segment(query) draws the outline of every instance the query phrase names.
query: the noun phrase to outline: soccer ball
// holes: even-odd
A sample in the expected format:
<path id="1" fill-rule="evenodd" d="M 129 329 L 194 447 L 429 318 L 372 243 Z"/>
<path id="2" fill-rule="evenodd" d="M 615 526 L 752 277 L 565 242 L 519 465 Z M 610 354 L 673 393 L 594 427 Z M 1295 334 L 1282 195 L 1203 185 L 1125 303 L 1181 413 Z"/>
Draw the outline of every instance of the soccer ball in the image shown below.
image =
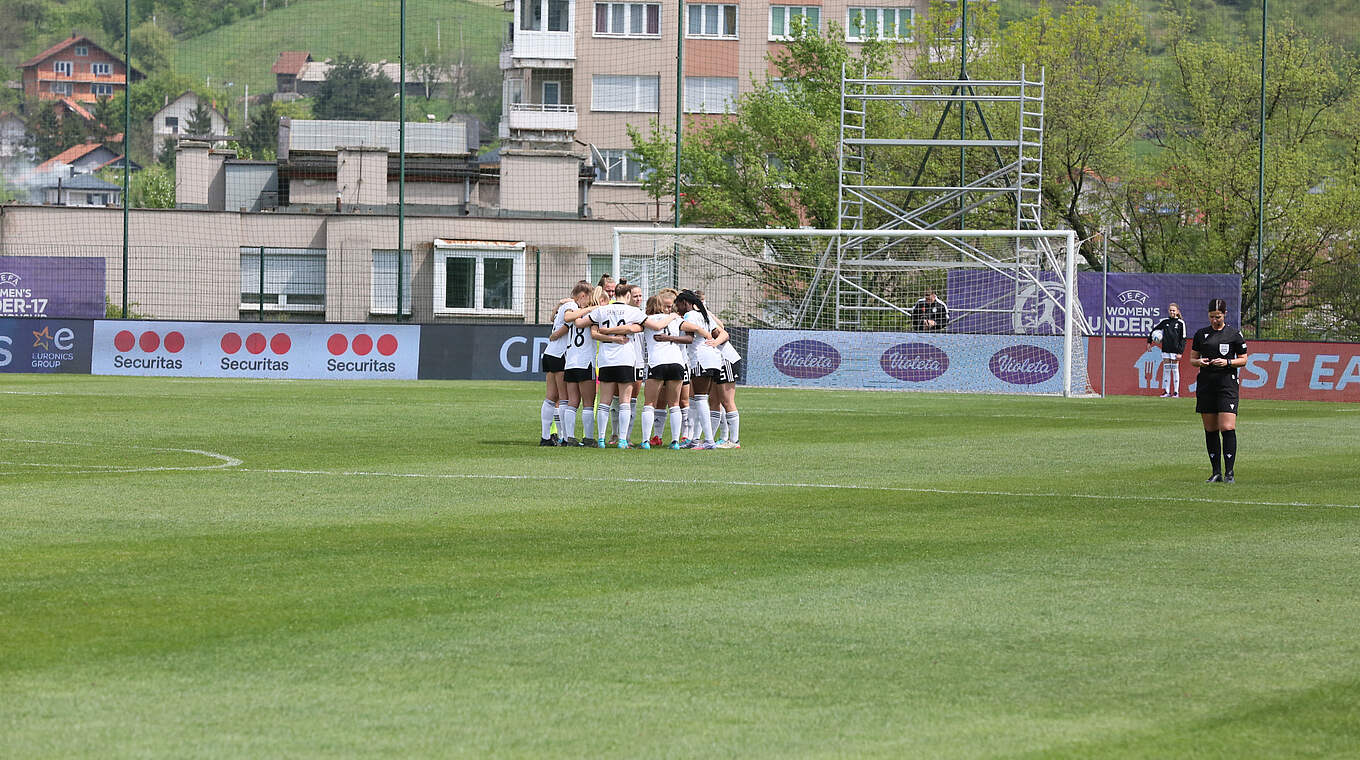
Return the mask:
<path id="1" fill-rule="evenodd" d="M 1151 341 L 1155 343 L 1161 343 L 1163 336 L 1163 330 L 1157 329 L 1152 331 L 1151 336 Z"/>

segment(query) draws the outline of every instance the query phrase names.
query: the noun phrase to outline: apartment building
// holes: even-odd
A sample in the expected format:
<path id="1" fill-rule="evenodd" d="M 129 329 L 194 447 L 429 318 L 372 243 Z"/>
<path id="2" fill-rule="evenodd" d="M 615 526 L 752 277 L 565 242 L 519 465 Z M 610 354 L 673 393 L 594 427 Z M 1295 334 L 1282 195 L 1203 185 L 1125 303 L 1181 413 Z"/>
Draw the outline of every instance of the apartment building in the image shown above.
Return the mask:
<path id="1" fill-rule="evenodd" d="M 778 4 L 765 1 L 736 3 L 618 2 L 580 0 L 507 0 L 507 9 L 513 11 L 509 39 L 499 61 L 505 77 L 501 137 L 508 145 L 535 152 L 540 158 L 574 156 L 594 171 L 584 205 L 594 218 L 634 221 L 670 220 L 670 202 L 650 199 L 640 186 L 641 168 L 629 153 L 628 126 L 646 133 L 653 122 L 674 130 L 678 89 L 686 122 L 712 118 L 734 111 L 737 97 L 770 72 L 769 55 L 787 40 L 797 18 L 824 34 L 836 22 L 852 45 L 872 36 L 909 39 L 917 17 L 927 9 L 925 0 L 804 0 L 801 4 Z M 677 72 L 678 44 L 683 33 L 683 72 Z"/>

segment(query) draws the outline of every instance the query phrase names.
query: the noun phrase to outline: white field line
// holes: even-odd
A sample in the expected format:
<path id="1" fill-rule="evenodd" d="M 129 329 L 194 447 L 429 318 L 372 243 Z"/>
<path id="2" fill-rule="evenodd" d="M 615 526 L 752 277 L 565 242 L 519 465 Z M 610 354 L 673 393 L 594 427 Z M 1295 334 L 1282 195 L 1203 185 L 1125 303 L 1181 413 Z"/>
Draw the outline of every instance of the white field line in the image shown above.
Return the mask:
<path id="1" fill-rule="evenodd" d="M 342 477 L 406 478 L 415 479 L 593 482 L 616 482 L 658 485 L 711 485 L 752 487 L 899 492 L 904 493 L 1025 498 L 1067 498 L 1108 501 L 1135 501 L 1226 504 L 1249 506 L 1360 509 L 1360 504 L 1260 501 L 1197 497 L 1180 497 L 988 490 L 977 490 L 820 483 L 747 481 L 743 480 L 641 478 L 615 477 L 587 477 L 560 475 L 509 475 L 454 473 L 406 473 L 257 468 L 233 468 L 230 472 Z"/>
<path id="2" fill-rule="evenodd" d="M 216 464 L 192 466 L 126 467 L 107 465 L 0 461 L 0 465 L 24 467 L 66 468 L 60 470 L 64 474 L 126 473 L 174 471 L 202 471 L 240 467 L 242 460 L 222 454 L 204 450 L 127 445 L 122 448 L 139 450 L 193 454 L 217 460 Z M 108 448 L 104 445 L 81 442 L 54 441 L 3 438 L 0 442 L 94 448 Z M 20 473 L 3 473 L 9 476 Z"/>

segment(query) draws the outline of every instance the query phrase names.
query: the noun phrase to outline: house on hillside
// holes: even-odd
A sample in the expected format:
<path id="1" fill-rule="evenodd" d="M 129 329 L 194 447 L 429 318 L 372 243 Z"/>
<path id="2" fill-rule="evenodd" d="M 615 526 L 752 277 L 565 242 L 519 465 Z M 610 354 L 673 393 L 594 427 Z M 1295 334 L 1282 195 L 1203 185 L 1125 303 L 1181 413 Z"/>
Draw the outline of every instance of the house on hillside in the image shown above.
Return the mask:
<path id="1" fill-rule="evenodd" d="M 15 113 L 6 111 L 0 114 L 0 161 L 20 158 L 33 159 L 33 150 L 26 146 L 27 131 L 24 120 Z"/>
<path id="2" fill-rule="evenodd" d="M 91 174 L 101 169 L 109 167 L 121 168 L 123 164 L 123 156 L 103 143 L 86 143 L 69 148 L 37 166 L 37 172 L 55 172 L 67 167 L 72 175 Z M 135 162 L 130 162 L 131 172 L 140 171 L 142 167 Z"/>
<path id="3" fill-rule="evenodd" d="M 49 205 L 89 207 L 121 206 L 122 192 L 120 187 L 89 174 L 78 174 L 69 178 L 59 177 L 54 185 L 50 185 L 44 188 L 44 203 Z"/>
<path id="4" fill-rule="evenodd" d="M 126 89 L 130 74 L 132 82 L 143 79 L 144 75 L 135 68 L 129 69 L 122 60 L 97 45 L 87 37 L 74 35 L 20 64 L 24 97 L 53 100 L 67 98 L 80 103 L 92 103 L 100 97 L 111 96 Z"/>
<path id="5" fill-rule="evenodd" d="M 187 130 L 193 112 L 198 108 L 201 98 L 189 89 L 172 100 L 167 100 L 165 105 L 152 118 L 153 155 L 159 157 L 166 141 L 177 141 L 182 137 L 189 136 Z M 193 135 L 192 137 L 219 145 L 233 138 L 228 134 L 229 122 L 225 114 L 218 110 L 215 102 L 207 103 L 211 126 L 210 133 L 205 135 Z"/>
<path id="6" fill-rule="evenodd" d="M 298 79 L 306 65 L 313 61 L 310 53 L 303 51 L 285 51 L 280 53 L 271 70 L 276 75 L 276 93 L 283 94 L 298 94 Z"/>
<path id="7" fill-rule="evenodd" d="M 408 96 L 425 96 L 428 85 L 430 94 L 446 92 L 455 80 L 455 72 L 452 67 L 440 70 L 428 70 L 416 65 L 408 64 L 405 74 L 405 88 Z M 331 60 L 313 61 L 308 54 L 306 61 L 301 62 L 296 75 L 291 81 L 293 89 L 288 91 L 302 95 L 313 95 L 318 91 L 335 65 Z M 375 74 L 380 73 L 394 84 L 402 79 L 401 63 L 383 60 L 369 65 L 370 71 Z M 284 55 L 292 55 L 284 52 L 278 61 L 283 61 Z M 280 64 L 276 62 L 276 73 Z"/>

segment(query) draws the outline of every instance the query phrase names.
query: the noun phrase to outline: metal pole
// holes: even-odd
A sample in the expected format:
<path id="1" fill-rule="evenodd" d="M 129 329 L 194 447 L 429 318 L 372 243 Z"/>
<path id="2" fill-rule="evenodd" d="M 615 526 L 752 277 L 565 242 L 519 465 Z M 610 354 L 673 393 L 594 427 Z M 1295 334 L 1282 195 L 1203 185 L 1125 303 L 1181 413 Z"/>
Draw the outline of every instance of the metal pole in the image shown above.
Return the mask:
<path id="1" fill-rule="evenodd" d="M 1261 66 L 1260 86 L 1259 142 L 1258 209 L 1256 291 L 1256 306 L 1255 337 L 1260 338 L 1263 318 L 1262 303 L 1264 231 L 1264 197 L 1266 130 L 1266 84 L 1268 0 L 1262 0 Z"/>
<path id="2" fill-rule="evenodd" d="M 1076 233 L 1069 230 L 1066 234 L 1066 251 L 1065 274 L 1067 286 L 1064 295 L 1064 322 L 1063 361 L 1065 369 L 1063 384 L 1063 397 L 1072 396 L 1073 375 L 1072 364 L 1075 320 L 1074 315 L 1075 302 L 1074 295 L 1076 279 Z"/>
<path id="3" fill-rule="evenodd" d="M 535 288 L 534 311 L 534 323 L 538 325 L 540 314 L 541 288 L 541 249 L 536 246 L 534 251 L 535 259 Z"/>
<path id="4" fill-rule="evenodd" d="M 265 271 L 264 246 L 259 247 L 259 269 L 258 310 L 259 322 L 265 321 L 265 303 L 264 299 L 265 277 Z"/>
<path id="5" fill-rule="evenodd" d="M 1106 397 L 1107 371 L 1107 318 L 1109 261 L 1108 254 L 1108 244 L 1109 230 L 1102 235 L 1103 265 L 1102 294 L 1102 305 L 1100 317 L 1102 354 L 1101 359 L 1101 398 Z"/>
<path id="6" fill-rule="evenodd" d="M 399 128 L 399 160 L 397 253 L 396 312 L 396 321 L 401 321 L 403 316 L 402 308 L 404 241 L 404 203 L 406 150 L 405 146 L 406 132 L 405 110 L 406 68 L 406 0 L 400 0 L 400 39 Z"/>
<path id="7" fill-rule="evenodd" d="M 684 24 L 686 3 L 682 2 L 678 4 L 677 39 L 676 100 L 674 186 L 675 206 L 673 226 L 680 227 L 681 201 L 681 158 L 683 119 L 683 99 L 684 43 L 685 29 Z M 617 244 L 615 248 L 614 275 L 618 276 Z"/>
<path id="8" fill-rule="evenodd" d="M 131 85 L 132 81 L 130 60 L 131 0 L 125 0 L 124 39 L 124 68 L 125 80 L 124 97 L 123 164 L 122 169 L 123 221 L 122 274 L 122 319 L 128 319 L 129 293 L 128 279 L 129 275 L 129 230 L 130 162 L 128 157 L 130 144 L 130 117 Z"/>
<path id="9" fill-rule="evenodd" d="M 968 0 L 960 0 L 961 15 L 960 60 L 960 80 L 965 82 L 968 78 L 966 57 L 967 43 L 967 16 Z M 960 145 L 959 170 L 959 187 L 967 186 L 966 175 L 966 148 Z M 967 109 L 961 101 L 959 112 L 960 140 L 966 140 L 966 119 Z M 959 228 L 965 228 L 966 196 L 961 195 L 959 201 L 960 207 L 958 224 Z"/>

